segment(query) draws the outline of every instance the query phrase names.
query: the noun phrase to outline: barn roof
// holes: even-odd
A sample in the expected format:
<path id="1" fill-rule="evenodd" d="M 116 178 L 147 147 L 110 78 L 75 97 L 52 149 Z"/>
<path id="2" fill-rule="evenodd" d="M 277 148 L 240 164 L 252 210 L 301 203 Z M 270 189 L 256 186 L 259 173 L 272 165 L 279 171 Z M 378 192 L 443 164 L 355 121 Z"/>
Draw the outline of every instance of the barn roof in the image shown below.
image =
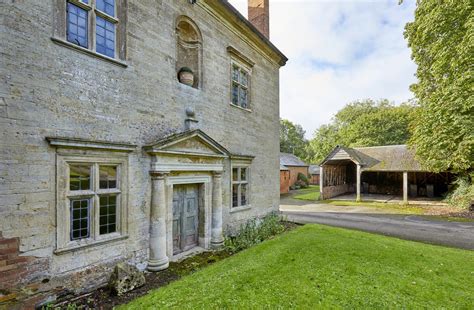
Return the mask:
<path id="1" fill-rule="evenodd" d="M 427 171 L 422 168 L 420 163 L 416 160 L 414 152 L 405 145 L 390 145 L 388 146 L 360 147 L 354 148 L 341 147 L 339 146 L 334 149 L 323 162 L 322 164 L 330 162 L 345 161 L 350 160 L 361 165 L 364 171 Z"/>
<path id="2" fill-rule="evenodd" d="M 320 173 L 320 166 L 318 165 L 310 165 L 309 168 L 309 173 L 313 175 L 319 175 Z"/>
<path id="3" fill-rule="evenodd" d="M 287 166 L 297 166 L 306 167 L 309 165 L 307 164 L 299 158 L 293 154 L 287 153 L 280 153 L 280 165 Z"/>
<path id="4" fill-rule="evenodd" d="M 289 169 L 283 165 L 280 165 L 280 171 L 288 171 Z"/>

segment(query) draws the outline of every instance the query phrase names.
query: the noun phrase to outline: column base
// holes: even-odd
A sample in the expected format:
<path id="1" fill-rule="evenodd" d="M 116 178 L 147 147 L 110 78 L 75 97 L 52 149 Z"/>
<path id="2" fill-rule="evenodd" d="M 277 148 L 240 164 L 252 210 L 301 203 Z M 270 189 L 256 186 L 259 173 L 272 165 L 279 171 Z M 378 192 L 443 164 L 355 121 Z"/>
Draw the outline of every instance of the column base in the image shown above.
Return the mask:
<path id="1" fill-rule="evenodd" d="M 224 240 L 220 240 L 222 241 L 211 241 L 211 249 L 219 249 L 223 247 L 224 245 Z"/>
<path id="2" fill-rule="evenodd" d="M 150 271 L 154 271 L 152 272 L 161 271 L 167 269 L 169 266 L 169 261 L 168 257 L 165 257 L 165 258 L 158 260 L 156 260 L 150 259 L 148 263 L 147 268 Z"/>

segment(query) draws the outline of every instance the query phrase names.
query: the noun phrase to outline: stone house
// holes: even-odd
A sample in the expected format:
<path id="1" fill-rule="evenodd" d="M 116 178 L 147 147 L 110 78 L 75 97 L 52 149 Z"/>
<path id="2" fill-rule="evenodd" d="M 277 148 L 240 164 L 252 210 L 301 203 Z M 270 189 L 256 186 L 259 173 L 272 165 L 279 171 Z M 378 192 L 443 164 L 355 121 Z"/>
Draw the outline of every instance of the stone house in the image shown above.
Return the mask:
<path id="1" fill-rule="evenodd" d="M 164 270 L 176 255 L 197 247 L 208 249 L 222 245 L 224 234 L 250 218 L 262 216 L 278 209 L 279 89 L 279 69 L 288 60 L 268 39 L 268 0 L 249 1 L 250 23 L 225 0 L 50 0 L 46 1 L 10 1 L 1 3 L 0 172 L 0 290 L 41 281 L 43 287 L 61 286 L 80 291 L 103 285 L 116 262 L 125 261 L 152 271 Z M 184 68 L 192 73 L 192 80 L 179 79 Z"/>
<path id="2" fill-rule="evenodd" d="M 372 194 L 378 196 L 392 196 L 388 200 L 398 196 L 407 204 L 410 199 L 429 199 L 443 196 L 449 189 L 454 177 L 450 172 L 435 173 L 424 169 L 416 159 L 413 151 L 405 145 L 389 145 L 387 146 L 362 147 L 352 148 L 337 146 L 324 160 L 320 166 L 320 189 L 321 199 L 328 199 L 347 194 L 353 194 L 353 200 L 360 201 Z"/>
<path id="3" fill-rule="evenodd" d="M 308 172 L 309 165 L 293 154 L 280 152 L 280 184 L 288 182 L 288 187 L 292 187 L 296 183 L 299 172 L 309 177 L 309 170 Z M 286 177 L 289 178 L 289 182 L 285 180 Z M 281 171 L 289 171 L 287 173 Z"/>

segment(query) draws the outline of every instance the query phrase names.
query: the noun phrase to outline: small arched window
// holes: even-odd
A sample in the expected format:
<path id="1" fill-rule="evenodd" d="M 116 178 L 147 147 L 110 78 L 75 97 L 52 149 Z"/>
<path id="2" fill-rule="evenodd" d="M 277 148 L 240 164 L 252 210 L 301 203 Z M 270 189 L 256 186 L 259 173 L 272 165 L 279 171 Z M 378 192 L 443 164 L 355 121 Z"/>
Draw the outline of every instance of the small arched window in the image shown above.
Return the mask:
<path id="1" fill-rule="evenodd" d="M 181 15 L 177 20 L 177 24 L 176 28 L 177 32 L 177 56 L 176 65 L 177 77 L 180 82 L 188 85 L 194 88 L 200 88 L 202 77 L 202 37 L 199 29 L 195 23 L 189 18 Z"/>

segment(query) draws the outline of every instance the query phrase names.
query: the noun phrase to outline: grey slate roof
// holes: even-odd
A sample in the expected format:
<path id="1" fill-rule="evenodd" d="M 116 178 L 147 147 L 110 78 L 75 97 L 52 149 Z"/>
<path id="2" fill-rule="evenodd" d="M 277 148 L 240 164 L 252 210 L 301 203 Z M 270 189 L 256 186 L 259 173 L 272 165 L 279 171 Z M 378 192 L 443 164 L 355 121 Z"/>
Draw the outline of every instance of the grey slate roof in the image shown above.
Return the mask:
<path id="1" fill-rule="evenodd" d="M 312 175 L 319 175 L 320 173 L 320 166 L 318 165 L 310 165 L 309 168 L 309 173 Z"/>
<path id="2" fill-rule="evenodd" d="M 287 171 L 290 170 L 286 167 L 282 165 L 280 165 L 280 171 Z"/>
<path id="3" fill-rule="evenodd" d="M 414 151 L 408 148 L 407 145 L 390 145 L 388 146 L 360 147 L 355 148 L 337 147 L 328 156 L 323 162 L 322 164 L 331 161 L 331 157 L 335 155 L 339 150 L 343 150 L 348 153 L 352 161 L 361 165 L 364 171 L 428 171 L 422 168 L 420 163 L 415 158 Z"/>
<path id="4" fill-rule="evenodd" d="M 280 166 L 298 166 L 305 167 L 310 166 L 293 154 L 285 153 L 280 153 Z"/>

